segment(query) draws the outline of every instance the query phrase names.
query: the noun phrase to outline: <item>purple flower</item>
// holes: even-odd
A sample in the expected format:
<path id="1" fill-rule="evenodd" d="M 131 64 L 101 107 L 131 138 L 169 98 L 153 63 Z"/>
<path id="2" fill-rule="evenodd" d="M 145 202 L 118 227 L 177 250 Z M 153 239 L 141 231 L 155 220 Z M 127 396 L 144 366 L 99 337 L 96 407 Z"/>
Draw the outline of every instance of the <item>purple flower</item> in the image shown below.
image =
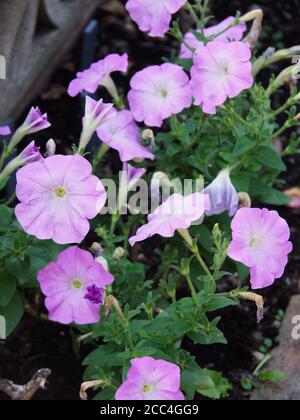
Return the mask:
<path id="1" fill-rule="evenodd" d="M 147 158 L 153 160 L 154 156 L 148 149 L 141 144 L 139 130 L 130 111 L 124 110 L 117 113 L 113 118 L 101 125 L 97 131 L 98 137 L 112 148 L 118 151 L 120 155 L 120 159 L 124 162 L 139 158 Z"/>
<path id="2" fill-rule="evenodd" d="M 76 79 L 73 80 L 70 84 L 68 90 L 69 95 L 73 97 L 77 96 L 81 92 L 86 91 L 90 93 L 95 93 L 100 85 L 105 87 L 111 92 L 111 88 L 115 89 L 114 84 L 112 87 L 112 81 L 110 77 L 111 73 L 118 71 L 122 72 L 126 72 L 128 68 L 128 55 L 126 54 L 120 55 L 116 54 L 112 54 L 107 56 L 103 59 L 97 62 L 92 64 L 90 68 L 82 72 L 77 73 Z"/>
<path id="3" fill-rule="evenodd" d="M 161 360 L 156 360 L 151 357 L 135 358 L 131 360 L 131 367 L 128 372 L 126 381 L 121 385 L 116 394 L 115 399 L 119 400 L 185 400 L 183 393 L 180 390 L 180 369 L 177 365 Z"/>
<path id="4" fill-rule="evenodd" d="M 126 4 L 126 8 L 132 18 L 138 25 L 140 30 L 146 32 L 153 37 L 163 37 L 168 32 L 173 14 L 177 13 L 186 2 L 186 0 L 155 0 L 151 1 L 147 0 L 129 0 Z"/>
<path id="5" fill-rule="evenodd" d="M 130 82 L 131 88 L 128 95 L 129 102 L 131 111 L 136 121 L 140 122 L 144 121 L 146 125 L 150 126 L 161 127 L 164 120 L 170 117 L 171 115 L 180 113 L 185 108 L 189 108 L 192 103 L 192 93 L 189 85 L 189 81 L 188 77 L 184 71 L 180 66 L 173 64 L 166 63 L 160 66 L 151 66 L 135 74 Z"/>
<path id="6" fill-rule="evenodd" d="M 236 19 L 233 17 L 228 17 L 217 25 L 209 27 L 204 29 L 203 33 L 206 38 L 211 38 L 209 37 L 215 36 L 214 41 L 220 41 L 225 42 L 238 41 L 242 40 L 244 32 L 246 31 L 247 27 L 245 23 L 240 23 L 227 29 L 233 22 Z M 204 46 L 204 42 L 197 39 L 195 35 L 192 32 L 188 32 L 184 37 L 185 42 L 192 48 L 196 50 Z M 182 43 L 180 53 L 180 57 L 188 59 L 193 57 L 192 52 Z M 197 32 L 202 33 L 199 29 Z"/>
<path id="7" fill-rule="evenodd" d="M 206 213 L 208 216 L 221 214 L 227 210 L 230 216 L 232 216 L 235 214 L 238 209 L 239 200 L 237 192 L 232 183 L 230 179 L 230 171 L 227 167 L 226 169 L 222 170 L 216 178 L 210 185 L 205 188 L 204 192 L 210 196 L 211 207 Z"/>
<path id="8" fill-rule="evenodd" d="M 129 241 L 132 247 L 136 242 L 140 242 L 157 234 L 164 237 L 173 237 L 176 230 L 184 229 L 188 229 L 192 223 L 199 220 L 210 207 L 210 202 L 208 194 L 194 193 L 187 196 L 183 196 L 180 194 L 174 194 L 164 203 L 156 209 L 153 213 L 148 216 L 148 223 L 139 228 L 135 236 L 131 237 Z"/>
<path id="9" fill-rule="evenodd" d="M 1 127 L 0 125 L 0 136 L 6 136 L 10 134 L 11 134 L 11 130 L 9 126 L 3 126 Z"/>
<path id="10" fill-rule="evenodd" d="M 64 324 L 69 324 L 73 322 L 80 324 L 86 324 L 97 323 L 100 319 L 100 306 L 103 302 L 102 297 L 106 286 L 113 283 L 114 279 L 112 275 L 104 269 L 102 265 L 95 261 L 91 253 L 74 246 L 60 253 L 56 262 L 52 262 L 38 273 L 38 280 L 40 284 L 42 292 L 46 296 L 45 305 L 49 312 L 49 319 Z M 94 302 L 85 296 L 90 295 L 92 289 L 100 293 L 92 296 L 96 298 Z M 101 293 L 101 302 L 99 297 Z"/>
<path id="11" fill-rule="evenodd" d="M 97 287 L 94 283 L 92 286 L 87 287 L 87 292 L 85 296 L 83 297 L 93 303 L 98 304 L 103 304 L 103 294 L 105 291 L 105 289 Z"/>
<path id="12" fill-rule="evenodd" d="M 242 263 L 250 268 L 251 280 L 252 289 L 258 289 L 267 287 L 273 284 L 275 280 L 283 275 L 288 259 L 288 255 L 292 250 L 292 244 L 289 240 L 290 236 L 290 230 L 286 221 L 280 217 L 277 211 L 270 211 L 266 209 L 252 208 L 243 208 L 238 210 L 232 222 L 232 232 L 233 238 L 228 250 L 228 256 L 234 260 Z"/>
<path id="13" fill-rule="evenodd" d="M 25 121 L 22 126 L 22 128 L 26 133 L 26 135 L 35 133 L 36 132 L 43 130 L 51 126 L 47 118 L 47 114 L 42 114 L 41 110 L 37 107 L 32 107 Z"/>
<path id="14" fill-rule="evenodd" d="M 17 183 L 16 194 L 21 203 L 15 209 L 17 218 L 25 232 L 42 240 L 51 239 L 58 244 L 80 243 L 85 237 L 90 229 L 88 220 L 96 217 L 105 204 L 107 196 L 103 185 L 99 179 L 92 175 L 92 166 L 86 159 L 79 155 L 66 156 L 55 155 L 38 162 L 30 163 L 17 172 Z"/>
<path id="15" fill-rule="evenodd" d="M 226 43 L 215 41 L 210 43 L 206 46 L 196 51 L 194 58 L 194 64 L 191 70 L 191 80 L 190 84 L 195 100 L 195 105 L 200 105 L 206 114 L 216 114 L 216 107 L 224 104 L 227 98 L 233 98 L 237 96 L 244 90 L 250 88 L 253 84 L 251 57 L 251 50 L 248 44 L 241 42 Z"/>

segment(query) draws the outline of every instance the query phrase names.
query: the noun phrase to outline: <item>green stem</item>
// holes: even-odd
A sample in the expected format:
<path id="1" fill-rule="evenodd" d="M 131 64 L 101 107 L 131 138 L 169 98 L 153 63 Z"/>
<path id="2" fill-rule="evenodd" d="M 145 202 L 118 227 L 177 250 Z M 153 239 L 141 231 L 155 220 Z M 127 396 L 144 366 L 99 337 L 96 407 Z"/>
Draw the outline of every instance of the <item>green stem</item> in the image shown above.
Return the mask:
<path id="1" fill-rule="evenodd" d="M 199 302 L 197 296 L 197 292 L 193 284 L 189 273 L 185 273 L 185 277 L 186 279 L 191 292 L 192 297 L 194 302 L 197 307 L 200 307 Z"/>
<path id="2" fill-rule="evenodd" d="M 101 147 L 99 149 L 97 154 L 93 160 L 93 166 L 94 170 L 96 170 L 100 163 L 102 159 L 108 151 L 110 148 L 110 146 L 105 143 L 102 143 Z"/>
<path id="3" fill-rule="evenodd" d="M 197 26 L 197 27 L 201 27 L 201 21 L 198 17 L 195 11 L 194 12 L 194 7 L 188 2 L 186 5 L 186 9 L 189 11 L 190 15 Z"/>

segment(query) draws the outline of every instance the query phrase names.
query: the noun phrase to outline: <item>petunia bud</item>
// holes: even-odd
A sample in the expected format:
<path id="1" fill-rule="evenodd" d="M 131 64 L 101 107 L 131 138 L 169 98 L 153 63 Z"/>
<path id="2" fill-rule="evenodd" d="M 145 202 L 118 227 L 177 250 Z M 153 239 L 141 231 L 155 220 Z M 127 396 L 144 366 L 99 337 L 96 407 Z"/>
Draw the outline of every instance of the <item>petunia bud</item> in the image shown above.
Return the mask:
<path id="1" fill-rule="evenodd" d="M 49 139 L 46 145 L 46 157 L 49 157 L 55 155 L 56 149 L 56 145 L 55 141 L 51 138 L 52 139 Z"/>
<path id="2" fill-rule="evenodd" d="M 34 141 L 32 141 L 18 156 L 9 162 L 3 170 L 0 175 L 0 180 L 2 180 L 10 176 L 14 171 L 23 166 L 29 163 L 37 162 L 43 160 L 43 158 L 41 154 L 40 153 L 40 148 L 36 146 Z"/>
<path id="3" fill-rule="evenodd" d="M 109 267 L 107 259 L 102 256 L 98 256 L 100 257 L 96 257 L 95 260 L 97 262 L 108 271 L 109 271 Z"/>
<path id="4" fill-rule="evenodd" d="M 124 248 L 120 247 L 117 247 L 114 252 L 113 254 L 113 258 L 117 260 L 119 260 L 123 258 L 125 254 L 125 252 Z"/>
<path id="5" fill-rule="evenodd" d="M 103 248 L 102 247 L 98 242 L 94 242 L 91 247 L 91 251 L 93 252 L 96 257 L 100 257 L 103 256 L 104 252 Z"/>
<path id="6" fill-rule="evenodd" d="M 155 137 L 153 131 L 150 129 L 145 129 L 142 133 L 142 139 L 145 146 L 150 146 L 150 149 L 153 150 L 155 146 Z"/>
<path id="7" fill-rule="evenodd" d="M 257 307 L 257 321 L 258 325 L 263 319 L 264 317 L 264 301 L 263 297 L 257 294 L 250 292 L 240 292 L 237 297 L 245 300 L 249 300 L 255 302 Z"/>
<path id="8" fill-rule="evenodd" d="M 251 208 L 252 202 L 250 197 L 248 193 L 244 192 L 239 192 L 241 193 L 238 193 L 239 204 L 239 208 L 247 207 L 245 208 Z"/>

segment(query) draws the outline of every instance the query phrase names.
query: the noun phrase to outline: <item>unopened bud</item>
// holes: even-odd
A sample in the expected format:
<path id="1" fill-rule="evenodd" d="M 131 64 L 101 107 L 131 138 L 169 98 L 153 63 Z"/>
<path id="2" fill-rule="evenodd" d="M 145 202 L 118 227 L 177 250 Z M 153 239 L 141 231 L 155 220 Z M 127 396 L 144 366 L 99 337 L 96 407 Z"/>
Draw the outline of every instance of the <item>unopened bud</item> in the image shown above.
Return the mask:
<path id="1" fill-rule="evenodd" d="M 95 260 L 97 262 L 104 268 L 108 271 L 109 271 L 109 268 L 107 260 L 102 256 L 98 257 L 96 257 Z"/>
<path id="2" fill-rule="evenodd" d="M 91 251 L 93 252 L 96 257 L 100 257 L 103 256 L 104 251 L 102 247 L 98 242 L 94 242 L 91 247 Z"/>
<path id="3" fill-rule="evenodd" d="M 149 146 L 150 146 L 150 149 L 153 149 L 155 146 L 155 137 L 153 131 L 150 129 L 145 129 L 142 133 L 142 138 L 144 145 Z"/>
<path id="4" fill-rule="evenodd" d="M 124 248 L 120 247 L 117 247 L 114 252 L 113 254 L 113 258 L 117 260 L 119 260 L 123 258 L 125 254 L 125 252 Z"/>
<path id="5" fill-rule="evenodd" d="M 238 192 L 239 204 L 239 208 L 251 208 L 252 202 L 250 197 L 248 193 L 244 192 L 240 192 L 239 194 Z"/>
<path id="6" fill-rule="evenodd" d="M 52 139 L 49 139 L 46 145 L 46 157 L 49 157 L 55 155 L 56 149 L 56 145 L 55 141 L 51 138 Z"/>

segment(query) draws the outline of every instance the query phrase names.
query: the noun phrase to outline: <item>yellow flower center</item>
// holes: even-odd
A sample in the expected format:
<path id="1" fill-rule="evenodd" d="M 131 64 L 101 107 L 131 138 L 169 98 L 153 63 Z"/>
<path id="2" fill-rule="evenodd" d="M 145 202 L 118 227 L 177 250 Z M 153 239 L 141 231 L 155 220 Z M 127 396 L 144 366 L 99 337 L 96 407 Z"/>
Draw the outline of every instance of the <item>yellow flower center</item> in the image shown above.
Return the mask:
<path id="1" fill-rule="evenodd" d="M 145 384 L 143 388 L 143 392 L 146 393 L 148 393 L 152 391 L 153 389 L 153 385 L 149 384 Z"/>
<path id="2" fill-rule="evenodd" d="M 75 278 L 72 282 L 72 284 L 73 288 L 78 289 L 82 289 L 84 285 L 84 284 L 81 279 L 77 278 Z"/>
<path id="3" fill-rule="evenodd" d="M 62 198 L 67 194 L 64 188 L 63 187 L 59 187 L 54 190 L 54 194 L 59 198 Z"/>
<path id="4" fill-rule="evenodd" d="M 169 95 L 168 94 L 167 90 L 163 89 L 161 92 L 162 97 L 165 98 Z"/>
<path id="5" fill-rule="evenodd" d="M 250 247 L 253 248 L 257 247 L 259 245 L 260 239 L 259 237 L 255 236 L 253 236 L 250 242 Z"/>

